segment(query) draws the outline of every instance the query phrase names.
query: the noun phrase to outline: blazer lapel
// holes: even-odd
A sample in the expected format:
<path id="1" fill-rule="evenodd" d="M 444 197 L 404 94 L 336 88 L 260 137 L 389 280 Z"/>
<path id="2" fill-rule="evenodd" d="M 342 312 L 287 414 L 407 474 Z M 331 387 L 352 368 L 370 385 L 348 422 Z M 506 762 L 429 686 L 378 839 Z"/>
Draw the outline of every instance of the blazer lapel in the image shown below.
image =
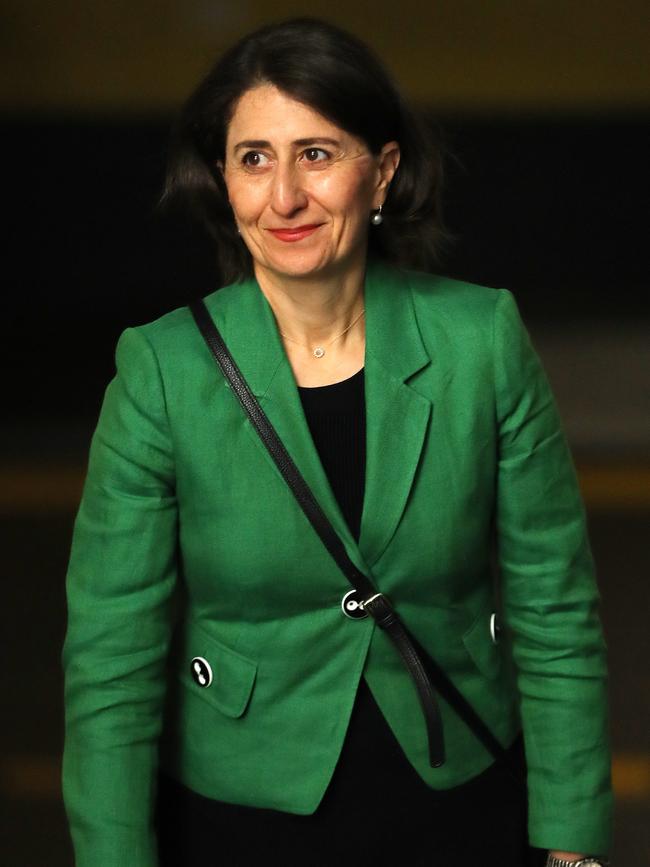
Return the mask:
<path id="1" fill-rule="evenodd" d="M 386 548 L 402 516 L 413 482 L 423 446 L 432 408 L 431 401 L 411 388 L 405 381 L 430 362 L 417 325 L 411 292 L 406 277 L 398 271 L 371 263 L 366 276 L 366 342 L 365 375 L 367 429 L 366 434 L 366 480 L 359 546 L 367 564 L 371 569 Z"/>
<path id="2" fill-rule="evenodd" d="M 365 289 L 366 352 L 365 359 L 366 437 L 366 482 L 359 545 L 352 536 L 324 471 L 306 420 L 293 372 L 287 358 L 271 307 L 256 282 L 252 280 L 220 290 L 206 300 L 228 347 L 250 387 L 358 568 L 367 573 L 388 544 L 404 510 L 421 452 L 431 411 L 431 402 L 405 384 L 405 380 L 430 362 L 417 327 L 410 289 L 403 274 L 378 264 L 370 264 L 367 271 Z M 281 475 L 252 425 L 242 412 L 242 421 L 258 448 L 262 449 L 274 471 Z"/>
<path id="3" fill-rule="evenodd" d="M 219 290 L 205 300 L 233 357 L 272 425 L 337 533 L 343 542 L 350 557 L 359 569 L 367 570 L 356 543 L 344 518 L 330 485 L 311 435 L 291 366 L 287 358 L 271 306 L 254 279 Z M 240 407 L 243 424 L 257 447 L 262 451 L 272 469 L 286 486 L 285 481 L 249 419 Z"/>

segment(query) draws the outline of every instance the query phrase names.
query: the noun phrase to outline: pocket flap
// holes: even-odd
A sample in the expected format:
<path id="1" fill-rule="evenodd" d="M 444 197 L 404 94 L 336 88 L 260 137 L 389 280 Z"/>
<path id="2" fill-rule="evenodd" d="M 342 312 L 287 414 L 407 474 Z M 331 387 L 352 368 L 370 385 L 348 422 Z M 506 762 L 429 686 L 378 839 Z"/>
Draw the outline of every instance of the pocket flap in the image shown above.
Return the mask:
<path id="1" fill-rule="evenodd" d="M 185 686 L 198 695 L 226 716 L 237 718 L 243 715 L 248 704 L 257 673 L 257 663 L 251 659 L 228 647 L 195 622 L 190 622 L 186 628 L 182 651 L 179 657 L 180 677 Z"/>
<path id="2" fill-rule="evenodd" d="M 494 678 L 498 675 L 500 666 L 500 653 L 492 637 L 491 625 L 493 612 L 488 609 L 481 613 L 463 635 L 463 644 L 479 670 L 489 678 Z"/>

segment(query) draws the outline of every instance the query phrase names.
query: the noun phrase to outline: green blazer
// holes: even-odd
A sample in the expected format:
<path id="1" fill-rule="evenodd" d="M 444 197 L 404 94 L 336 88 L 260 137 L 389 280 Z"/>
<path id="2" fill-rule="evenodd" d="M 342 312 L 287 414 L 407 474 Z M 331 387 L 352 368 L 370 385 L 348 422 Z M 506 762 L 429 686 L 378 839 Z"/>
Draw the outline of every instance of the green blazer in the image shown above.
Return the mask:
<path id="1" fill-rule="evenodd" d="M 186 307 L 122 334 L 116 350 L 117 374 L 109 385 L 90 451 L 89 468 L 75 527 L 68 575 L 69 625 L 64 649 L 66 724 L 63 784 L 79 867 L 153 867 L 157 860 L 152 818 L 158 764 L 200 794 L 231 802 L 307 814 L 318 807 L 339 756 L 359 680 L 363 674 L 408 760 L 433 788 L 455 787 L 485 769 L 492 759 L 450 708 L 441 702 L 448 759 L 441 769 L 429 768 L 424 724 L 414 686 L 387 637 L 370 621 L 345 618 L 340 601 L 350 587 L 322 545 L 218 370 Z M 609 847 L 611 801 L 606 704 L 606 662 L 592 563 L 575 473 L 549 386 L 510 293 L 370 263 L 365 284 L 367 456 L 364 504 L 358 545 L 349 531 L 319 460 L 271 308 L 253 279 L 207 295 L 206 302 L 239 366 L 356 564 L 392 599 L 407 624 L 506 746 L 523 724 L 529 773 L 530 839 L 534 846 L 601 853 Z M 494 644 L 489 621 L 496 605 L 491 553 L 497 536 L 502 638 Z M 210 686 L 200 686 L 190 674 L 194 657 L 205 659 L 213 672 Z"/>

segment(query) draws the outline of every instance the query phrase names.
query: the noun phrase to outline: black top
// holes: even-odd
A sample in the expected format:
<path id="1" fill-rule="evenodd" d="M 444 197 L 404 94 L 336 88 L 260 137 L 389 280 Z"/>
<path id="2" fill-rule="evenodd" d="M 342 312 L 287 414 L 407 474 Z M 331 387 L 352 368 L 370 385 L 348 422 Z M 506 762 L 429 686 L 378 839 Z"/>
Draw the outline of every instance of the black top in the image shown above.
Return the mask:
<path id="1" fill-rule="evenodd" d="M 330 385 L 315 387 L 298 387 L 301 400 L 310 431 L 332 489 L 350 529 L 357 541 L 359 537 L 365 482 L 365 419 L 364 372 L 363 368 L 350 378 Z"/>

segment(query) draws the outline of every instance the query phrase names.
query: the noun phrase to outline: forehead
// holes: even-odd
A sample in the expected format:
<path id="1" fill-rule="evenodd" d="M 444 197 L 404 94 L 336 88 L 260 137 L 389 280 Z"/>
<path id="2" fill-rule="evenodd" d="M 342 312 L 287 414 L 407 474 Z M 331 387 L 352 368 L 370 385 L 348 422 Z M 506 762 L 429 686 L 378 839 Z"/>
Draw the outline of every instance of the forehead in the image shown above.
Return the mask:
<path id="1" fill-rule="evenodd" d="M 312 138 L 318 135 L 349 139 L 354 138 L 315 110 L 292 97 L 270 84 L 263 84 L 244 92 L 235 105 L 227 133 L 227 147 L 234 146 L 240 139 L 254 139 L 274 141 L 293 140 L 299 138 Z"/>

